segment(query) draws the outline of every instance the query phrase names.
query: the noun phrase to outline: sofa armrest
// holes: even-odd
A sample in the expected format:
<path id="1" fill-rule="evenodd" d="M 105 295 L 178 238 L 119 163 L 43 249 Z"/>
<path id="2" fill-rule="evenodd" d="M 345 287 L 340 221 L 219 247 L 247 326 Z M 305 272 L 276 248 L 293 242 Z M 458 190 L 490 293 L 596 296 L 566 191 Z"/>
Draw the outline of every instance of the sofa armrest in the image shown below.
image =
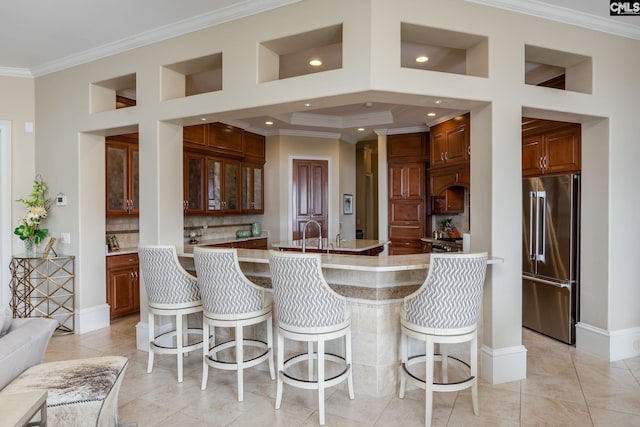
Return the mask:
<path id="1" fill-rule="evenodd" d="M 2 389 L 17 376 L 30 367 L 40 363 L 43 357 L 49 341 L 55 329 L 58 325 L 57 321 L 53 319 L 43 318 L 25 318 L 23 319 L 14 319 L 7 334 L 0 338 L 0 379 L 0 390 Z"/>

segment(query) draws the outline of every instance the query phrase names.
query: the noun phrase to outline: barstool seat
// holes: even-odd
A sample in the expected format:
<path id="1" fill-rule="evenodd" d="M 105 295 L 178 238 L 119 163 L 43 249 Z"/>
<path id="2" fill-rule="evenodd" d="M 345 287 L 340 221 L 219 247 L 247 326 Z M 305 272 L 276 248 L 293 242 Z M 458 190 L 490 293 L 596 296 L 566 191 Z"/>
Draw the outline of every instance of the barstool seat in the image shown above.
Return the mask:
<path id="1" fill-rule="evenodd" d="M 189 335 L 202 335 L 202 329 L 188 327 L 188 322 L 184 322 L 183 316 L 190 314 L 202 312 L 202 305 L 196 278 L 184 270 L 178 259 L 175 246 L 159 246 L 146 245 L 140 246 L 138 251 L 141 273 L 148 299 L 148 320 L 149 336 L 148 373 L 152 372 L 154 361 L 154 354 L 175 354 L 177 358 L 178 382 L 183 382 L 183 357 L 196 350 L 202 348 L 202 340 L 189 344 Z M 175 317 L 175 329 L 156 335 L 155 330 L 155 316 L 168 316 Z"/>
<path id="2" fill-rule="evenodd" d="M 305 254 L 270 251 L 269 260 L 277 317 L 277 359 L 278 373 L 275 409 L 280 409 L 284 383 L 300 388 L 318 390 L 319 416 L 319 424 L 324 426 L 325 420 L 324 397 L 326 388 L 334 386 L 346 380 L 350 399 L 354 399 L 352 372 L 351 337 L 351 319 L 345 298 L 331 290 L 325 280 L 322 273 L 319 254 Z M 307 343 L 307 352 L 296 354 L 284 361 L 285 339 Z M 327 341 L 333 340 L 344 337 L 344 356 L 326 352 L 325 345 Z M 325 369 L 325 361 L 337 362 L 344 370 L 330 378 L 326 378 Z M 290 368 L 306 360 L 307 364 L 307 378 L 297 377 Z M 314 376 L 314 360 L 318 361 Z M 314 342 L 317 346 L 314 353 Z"/>
<path id="3" fill-rule="evenodd" d="M 412 294 L 405 297 L 401 315 L 401 349 L 400 386 L 399 397 L 404 399 L 407 380 L 418 387 L 425 390 L 425 426 L 431 426 L 433 399 L 433 392 L 450 392 L 471 388 L 473 410 L 475 415 L 479 414 L 477 384 L 477 324 L 486 272 L 487 252 L 478 254 L 431 254 L 428 275 L 421 287 Z M 470 346 L 470 363 L 465 362 L 448 354 L 447 344 L 468 342 Z M 459 363 L 468 368 L 469 377 L 461 381 L 448 382 L 448 360 Z M 424 342 L 424 354 L 409 356 L 409 338 Z M 434 361 L 441 361 L 442 382 L 438 383 L 434 381 Z M 418 364 L 424 364 L 425 370 L 424 378 L 412 372 L 410 367 Z M 435 344 L 440 346 L 441 354 L 435 354 Z"/>
<path id="4" fill-rule="evenodd" d="M 236 249 L 214 249 L 197 247 L 194 251 L 194 262 L 203 305 L 203 368 L 201 389 L 205 390 L 207 386 L 209 366 L 219 369 L 237 371 L 238 401 L 243 402 L 243 370 L 268 360 L 271 379 L 275 379 L 273 355 L 272 322 L 272 301 L 266 294 L 264 289 L 257 286 L 246 278 L 240 269 Z M 243 327 L 266 323 L 266 342 L 261 340 L 245 338 Z M 236 334 L 234 339 L 217 343 L 214 332 L 216 327 L 232 328 Z M 230 348 L 235 348 L 235 361 L 231 362 L 220 360 L 217 353 Z M 262 353 L 245 358 L 245 346 L 257 348 Z"/>

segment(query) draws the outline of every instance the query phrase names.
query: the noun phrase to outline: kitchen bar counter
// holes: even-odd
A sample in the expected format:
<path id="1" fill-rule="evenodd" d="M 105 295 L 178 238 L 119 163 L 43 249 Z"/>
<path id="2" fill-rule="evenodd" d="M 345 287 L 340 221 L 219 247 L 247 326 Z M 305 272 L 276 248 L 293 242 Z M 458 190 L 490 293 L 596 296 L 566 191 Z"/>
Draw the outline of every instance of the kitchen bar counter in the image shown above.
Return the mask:
<path id="1" fill-rule="evenodd" d="M 339 246 L 323 237 L 322 248 L 318 248 L 318 238 L 307 238 L 306 252 L 327 252 L 337 254 L 370 255 L 376 255 L 383 251 L 384 247 L 390 241 L 376 240 L 365 240 L 361 239 L 341 241 Z M 284 251 L 302 251 L 302 240 L 294 240 L 292 241 L 276 243 L 272 247 Z"/>

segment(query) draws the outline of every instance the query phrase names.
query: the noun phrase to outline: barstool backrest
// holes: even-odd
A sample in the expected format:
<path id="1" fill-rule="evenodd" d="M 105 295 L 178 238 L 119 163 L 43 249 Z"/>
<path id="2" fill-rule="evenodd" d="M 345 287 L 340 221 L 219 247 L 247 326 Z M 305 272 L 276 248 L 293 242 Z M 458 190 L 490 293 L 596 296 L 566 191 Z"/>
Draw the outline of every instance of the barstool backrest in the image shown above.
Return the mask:
<path id="1" fill-rule="evenodd" d="M 412 323 L 426 328 L 441 329 L 458 329 L 472 326 L 477 323 L 486 272 L 488 253 L 474 254 L 431 254 L 428 274 L 422 286 L 416 291 L 404 299 L 404 315 L 406 320 Z"/>
<path id="2" fill-rule="evenodd" d="M 201 300 L 197 282 L 195 277 L 186 272 L 179 262 L 176 251 L 175 246 L 152 246 L 148 245 L 138 247 L 139 264 L 149 303 L 153 305 L 178 305 L 189 304 Z"/>
<path id="3" fill-rule="evenodd" d="M 240 269 L 236 249 L 194 248 L 194 259 L 198 282 L 200 289 L 204 311 L 217 314 L 228 314 L 249 313 L 263 309 L 264 291 L 248 280 Z"/>
<path id="4" fill-rule="evenodd" d="M 323 276 L 320 264 L 321 258 L 320 254 L 293 253 L 270 251 L 269 261 L 277 318 L 281 326 L 297 328 L 313 328 L 334 327 L 338 325 L 347 323 L 350 319 L 345 297 L 341 296 L 330 289 Z"/>

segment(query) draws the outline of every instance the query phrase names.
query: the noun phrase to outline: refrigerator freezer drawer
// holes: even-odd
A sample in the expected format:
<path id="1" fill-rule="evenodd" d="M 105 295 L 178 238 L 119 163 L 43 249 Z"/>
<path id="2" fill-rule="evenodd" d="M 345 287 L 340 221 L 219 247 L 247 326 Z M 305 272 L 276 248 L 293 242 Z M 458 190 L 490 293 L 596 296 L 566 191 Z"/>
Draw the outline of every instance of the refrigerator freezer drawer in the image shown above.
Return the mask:
<path id="1" fill-rule="evenodd" d="M 523 305 L 522 320 L 523 326 L 572 345 L 575 342 L 575 321 L 573 287 L 570 283 L 554 283 L 549 281 L 523 276 L 522 285 L 522 295 Z"/>

